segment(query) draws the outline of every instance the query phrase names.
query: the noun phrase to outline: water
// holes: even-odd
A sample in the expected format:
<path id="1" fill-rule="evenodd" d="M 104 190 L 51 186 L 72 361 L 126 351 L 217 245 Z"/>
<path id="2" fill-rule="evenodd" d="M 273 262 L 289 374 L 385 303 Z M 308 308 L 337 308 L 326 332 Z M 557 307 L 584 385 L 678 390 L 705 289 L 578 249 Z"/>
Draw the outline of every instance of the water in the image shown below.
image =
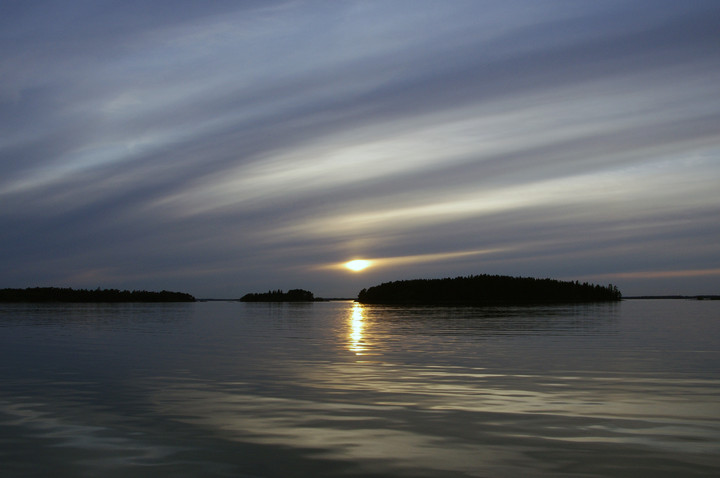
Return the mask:
<path id="1" fill-rule="evenodd" d="M 720 301 L 628 300 L 617 304 L 529 307 L 460 308 L 365 307 L 349 302 L 302 304 L 253 304 L 222 302 L 183 304 L 0 305 L 0 476 L 5 477 L 279 477 L 366 476 L 469 477 L 562 476 L 567 477 L 720 476 Z"/>

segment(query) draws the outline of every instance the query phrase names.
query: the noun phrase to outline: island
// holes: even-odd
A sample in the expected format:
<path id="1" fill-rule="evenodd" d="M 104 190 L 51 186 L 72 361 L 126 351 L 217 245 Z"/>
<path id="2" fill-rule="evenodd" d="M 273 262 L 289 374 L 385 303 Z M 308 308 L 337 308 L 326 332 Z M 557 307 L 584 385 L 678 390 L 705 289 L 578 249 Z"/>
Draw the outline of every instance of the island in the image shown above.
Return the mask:
<path id="1" fill-rule="evenodd" d="M 196 302 L 195 297 L 187 293 L 166 291 L 156 292 L 141 290 L 134 290 L 102 289 L 98 288 L 93 290 L 51 287 L 34 287 L 36 288 L 14 289 L 10 288 L 0 289 L 0 302 L 36 303 L 34 302 L 94 303 L 108 302 L 112 303 L 131 302 Z"/>
<path id="2" fill-rule="evenodd" d="M 565 281 L 496 275 L 475 275 L 473 276 L 438 279 L 426 279 L 404 280 L 384 283 L 360 291 L 357 301 L 364 304 L 437 305 L 494 305 L 552 303 L 603 302 L 622 300 L 622 295 L 615 285 L 602 286 L 593 284 Z"/>
<path id="3" fill-rule="evenodd" d="M 292 289 L 285 293 L 281 290 L 271 290 L 265 293 L 248 293 L 238 300 L 244 302 L 311 302 L 323 300 L 321 299 L 315 298 L 313 293 L 309 291 L 301 289 Z"/>

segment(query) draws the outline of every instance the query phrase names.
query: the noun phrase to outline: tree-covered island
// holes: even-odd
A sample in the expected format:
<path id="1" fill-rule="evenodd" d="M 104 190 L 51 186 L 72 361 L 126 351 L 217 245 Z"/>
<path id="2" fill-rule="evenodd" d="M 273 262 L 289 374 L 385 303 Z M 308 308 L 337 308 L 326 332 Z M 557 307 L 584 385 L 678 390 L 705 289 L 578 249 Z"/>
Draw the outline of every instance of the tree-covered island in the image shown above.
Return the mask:
<path id="1" fill-rule="evenodd" d="M 292 289 L 285 293 L 281 290 L 272 290 L 265 293 L 248 293 L 238 300 L 242 302 L 309 302 L 323 300 L 315 298 L 313 293 L 309 291 L 301 289 Z"/>
<path id="2" fill-rule="evenodd" d="M 577 282 L 494 275 L 476 275 L 456 278 L 403 280 L 385 283 L 361 290 L 356 301 L 367 304 L 470 305 L 503 304 L 515 304 L 618 301 L 623 297 L 615 285 L 603 286 Z"/>
<path id="3" fill-rule="evenodd" d="M 187 293 L 166 291 L 156 292 L 141 290 L 134 290 L 102 289 L 98 288 L 93 290 L 50 287 L 34 287 L 36 288 L 14 289 L 10 288 L 0 289 L 0 302 L 11 302 L 32 303 L 36 302 L 91 303 L 112 302 L 110 303 L 131 302 L 195 302 L 196 298 Z"/>

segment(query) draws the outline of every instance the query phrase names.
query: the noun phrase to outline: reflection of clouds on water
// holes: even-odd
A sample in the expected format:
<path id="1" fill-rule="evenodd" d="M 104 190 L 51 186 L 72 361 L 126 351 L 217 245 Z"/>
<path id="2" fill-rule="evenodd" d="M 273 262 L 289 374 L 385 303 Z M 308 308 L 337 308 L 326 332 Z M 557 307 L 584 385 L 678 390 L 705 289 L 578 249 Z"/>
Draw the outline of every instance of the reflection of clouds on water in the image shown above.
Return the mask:
<path id="1" fill-rule="evenodd" d="M 12 439 L 15 444 L 29 439 L 35 443 L 34 451 L 43 450 L 43 464 L 48 465 L 52 463 L 53 458 L 57 459 L 59 468 L 84 467 L 91 468 L 99 474 L 99 470 L 119 466 L 146 466 L 150 463 L 163 463 L 166 467 L 175 464 L 173 456 L 179 449 L 165 443 L 159 444 L 154 442 L 146 436 L 129 433 L 122 417 L 114 417 L 117 423 L 109 423 L 108 418 L 114 418 L 111 413 L 99 414 L 86 411 L 78 413 L 76 403 L 45 403 L 36 400 L 31 402 L 22 402 L 0 401 L 0 440 L 4 441 L 5 434 L 12 434 Z M 63 450 L 57 456 L 52 450 Z M 3 455 L 0 451 L 0 463 Z"/>
<path id="2" fill-rule="evenodd" d="M 480 448 L 470 444 L 443 438 L 433 426 L 423 430 L 407 426 L 418 419 L 399 406 L 350 403 L 269 397 L 201 388 L 195 383 L 188 388 L 160 391 L 156 398 L 158 407 L 165 413 L 182 422 L 205 429 L 217 437 L 242 442 L 293 448 L 299 450 L 308 450 L 316 458 L 354 460 L 357 467 L 366 472 L 393 469 L 399 473 L 422 469 L 463 474 L 477 472 L 479 465 L 512 466 L 508 450 L 490 445 Z"/>
<path id="3" fill-rule="evenodd" d="M 367 472 L 381 460 L 383 469 L 409 473 L 416 469 L 424 469 L 423 476 L 475 476 L 501 469 L 507 476 L 520 476 L 545 465 L 543 453 L 563 453 L 573 460 L 573 447 L 582 448 L 593 442 L 620 447 L 634 447 L 661 452 L 719 454 L 717 421 L 707 419 L 719 411 L 711 393 L 718 388 L 715 381 L 651 379 L 628 384 L 622 377 L 595 377 L 495 374 L 486 370 L 461 367 L 424 367 L 369 363 L 325 364 L 304 377 L 307 389 L 297 388 L 296 398 L 269 396 L 248 389 L 189 382 L 158 391 L 153 400 L 161 413 L 181 422 L 198 427 L 220 439 L 303 450 L 318 458 L 352 460 Z M 645 397 L 649 390 L 659 395 L 671 389 L 695 389 L 699 400 L 697 409 L 688 410 L 682 394 L 666 396 L 649 404 Z"/>
<path id="4" fill-rule="evenodd" d="M 322 376 L 329 388 L 350 393 L 364 393 L 369 404 L 392 404 L 436 411 L 459 411 L 473 413 L 492 413 L 522 415 L 543 414 L 570 417 L 584 417 L 602 419 L 627 419 L 631 417 L 642 417 L 657 423 L 701 422 L 720 411 L 720 404 L 713 398 L 720 381 L 703 379 L 637 378 L 628 383 L 622 375 L 607 374 L 596 376 L 493 373 L 486 369 L 445 366 L 405 366 L 390 364 L 365 363 L 360 366 L 356 364 L 329 364 L 322 371 Z M 693 390 L 697 397 L 695 406 L 687 409 L 682 406 L 686 390 Z M 654 403 L 649 404 L 643 399 L 649 390 L 657 390 Z M 597 398 L 604 394 L 603 401 Z"/>

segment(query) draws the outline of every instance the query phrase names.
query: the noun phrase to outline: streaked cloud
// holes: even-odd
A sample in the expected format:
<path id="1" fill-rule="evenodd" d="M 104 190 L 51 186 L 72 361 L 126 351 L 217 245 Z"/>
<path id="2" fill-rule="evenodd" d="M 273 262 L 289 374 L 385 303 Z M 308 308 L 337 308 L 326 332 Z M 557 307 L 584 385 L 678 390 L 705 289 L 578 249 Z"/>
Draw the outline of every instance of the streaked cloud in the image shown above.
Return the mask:
<path id="1" fill-rule="evenodd" d="M 720 275 L 720 268 L 714 269 L 683 270 L 657 271 L 645 271 L 621 272 L 614 274 L 608 274 L 602 277 L 630 278 L 635 279 L 660 279 L 677 278 L 692 277 L 715 276 Z"/>

